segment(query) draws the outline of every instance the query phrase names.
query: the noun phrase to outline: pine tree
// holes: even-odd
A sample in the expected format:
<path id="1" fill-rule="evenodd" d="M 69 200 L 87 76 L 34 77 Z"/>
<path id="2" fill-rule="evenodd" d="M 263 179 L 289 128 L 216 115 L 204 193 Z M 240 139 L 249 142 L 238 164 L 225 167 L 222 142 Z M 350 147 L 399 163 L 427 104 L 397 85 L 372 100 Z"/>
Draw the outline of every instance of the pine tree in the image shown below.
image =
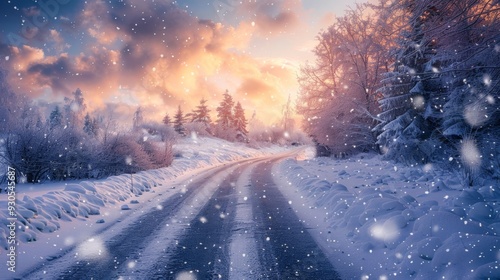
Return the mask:
<path id="1" fill-rule="evenodd" d="M 97 136 L 98 132 L 98 124 L 96 119 L 90 117 L 89 113 L 87 113 L 84 119 L 84 124 L 83 131 L 89 135 L 92 136 Z"/>
<path id="2" fill-rule="evenodd" d="M 210 111 L 207 106 L 206 103 L 208 101 L 203 98 L 200 102 L 200 103 L 192 113 L 192 122 L 199 122 L 204 123 L 207 127 L 210 125 L 211 121 L 210 114 L 209 116 Z"/>
<path id="3" fill-rule="evenodd" d="M 190 112 L 191 113 L 187 113 L 184 115 L 184 119 L 185 121 L 194 122 L 195 115 L 194 114 Z"/>
<path id="4" fill-rule="evenodd" d="M 170 126 L 172 122 L 168 113 L 166 114 L 165 115 L 162 121 L 165 125 Z"/>
<path id="5" fill-rule="evenodd" d="M 233 113 L 232 111 L 234 103 L 233 99 L 227 90 L 226 90 L 225 94 L 224 92 L 223 100 L 217 108 L 216 111 L 217 109 L 218 116 L 217 123 L 224 128 L 228 128 L 232 127 L 234 120 Z"/>
<path id="6" fill-rule="evenodd" d="M 184 116 L 180 106 L 179 104 L 177 112 L 174 117 L 174 130 L 181 135 L 185 136 L 184 120 Z"/>
<path id="7" fill-rule="evenodd" d="M 65 103 L 64 110 L 64 114 L 65 124 L 69 127 L 81 127 L 83 119 L 83 115 L 86 109 L 85 99 L 84 99 L 82 90 L 78 88 L 72 93 L 73 99 L 65 97 L 64 99 Z"/>
<path id="8" fill-rule="evenodd" d="M 377 142 L 383 149 L 387 157 L 403 161 L 412 164 L 428 163 L 432 157 L 436 156 L 435 149 L 437 147 L 431 138 L 433 132 L 439 125 L 438 118 L 443 105 L 441 81 L 438 67 L 440 62 L 435 60 L 435 41 L 427 35 L 425 27 L 429 20 L 435 16 L 432 7 L 419 7 L 413 0 L 409 0 L 402 4 L 410 15 L 410 24 L 398 46 L 399 52 L 396 57 L 396 61 L 393 72 L 386 73 L 383 82 L 384 86 L 380 91 L 384 97 L 379 101 L 383 112 L 378 115 L 384 121 L 374 129 L 381 131 Z"/>
<path id="9" fill-rule="evenodd" d="M 62 124 L 62 115 L 60 111 L 59 106 L 56 105 L 56 106 L 49 116 L 49 119 L 50 129 L 52 129 Z"/>
<path id="10" fill-rule="evenodd" d="M 242 107 L 239 101 L 237 103 L 234 109 L 234 127 L 238 133 L 240 133 L 246 136 L 248 133 L 246 127 L 248 123 L 245 117 L 243 108 Z"/>

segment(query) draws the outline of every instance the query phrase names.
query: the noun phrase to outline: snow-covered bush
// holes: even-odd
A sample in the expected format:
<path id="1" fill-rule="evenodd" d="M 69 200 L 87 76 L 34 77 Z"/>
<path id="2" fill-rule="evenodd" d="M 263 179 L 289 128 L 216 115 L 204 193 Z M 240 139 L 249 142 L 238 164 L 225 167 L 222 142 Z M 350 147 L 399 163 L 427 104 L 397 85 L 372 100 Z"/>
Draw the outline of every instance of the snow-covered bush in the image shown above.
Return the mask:
<path id="1" fill-rule="evenodd" d="M 237 138 L 236 139 L 237 133 L 236 128 L 232 127 L 228 127 L 218 123 L 214 125 L 213 126 L 214 135 L 219 138 L 232 142 L 236 142 Z"/>
<path id="2" fill-rule="evenodd" d="M 61 123 L 66 118 L 60 117 L 58 122 L 42 121 L 42 117 L 35 107 L 26 102 L 20 118 L 11 122 L 9 129 L 3 132 L 4 138 L 1 157 L 3 161 L 16 169 L 19 179 L 32 183 L 36 183 L 45 180 L 58 180 L 92 178 L 98 178 L 125 173 L 133 173 L 144 170 L 169 166 L 173 161 L 172 146 L 175 140 L 175 132 L 170 128 L 152 124 L 145 128 L 147 137 L 139 132 L 101 133 L 102 137 L 87 134 L 81 127 Z"/>
<path id="3" fill-rule="evenodd" d="M 149 158 L 149 160 L 152 164 L 154 168 L 159 168 L 163 167 L 168 166 L 172 163 L 173 159 L 173 155 L 172 142 L 164 142 L 158 143 L 160 142 L 146 141 L 142 141 L 141 145 L 143 150 L 145 151 Z"/>
<path id="4" fill-rule="evenodd" d="M 169 142 L 173 142 L 177 140 L 180 136 L 179 134 L 175 132 L 174 128 L 168 125 L 163 124 L 154 122 L 149 122 L 141 124 L 140 128 L 142 129 L 142 134 L 141 135 L 146 137 L 149 139 L 153 138 L 159 141 Z"/>
<path id="5" fill-rule="evenodd" d="M 184 126 L 188 136 L 193 134 L 191 133 L 196 133 L 196 135 L 202 137 L 206 137 L 211 136 L 211 129 L 209 125 L 203 122 L 198 122 L 194 121 L 196 122 L 186 123 Z"/>

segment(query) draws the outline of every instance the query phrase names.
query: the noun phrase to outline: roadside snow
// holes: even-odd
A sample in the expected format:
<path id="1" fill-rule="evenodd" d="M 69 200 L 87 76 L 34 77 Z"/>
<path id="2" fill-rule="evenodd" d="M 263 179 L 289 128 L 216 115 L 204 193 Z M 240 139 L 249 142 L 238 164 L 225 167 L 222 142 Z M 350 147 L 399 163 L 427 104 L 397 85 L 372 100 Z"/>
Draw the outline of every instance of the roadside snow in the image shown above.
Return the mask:
<path id="1" fill-rule="evenodd" d="M 337 160 L 329 158 L 311 158 L 305 155 L 296 160 L 290 159 L 275 168 L 274 172 L 280 174 L 281 188 L 300 217 L 313 227 L 312 233 L 345 279 L 500 279 L 500 206 L 498 202 L 500 191 L 497 186 L 485 186 L 479 189 L 462 189 L 456 175 L 436 169 L 429 165 L 422 168 L 401 166 L 382 160 L 379 156 L 366 154 L 345 160 Z"/>
<path id="2" fill-rule="evenodd" d="M 21 184 L 16 187 L 17 198 L 16 203 L 16 209 L 17 271 L 25 269 L 45 258 L 59 254 L 68 248 L 86 240 L 94 240 L 90 237 L 126 217 L 131 210 L 139 211 L 143 208 L 142 202 L 155 200 L 158 195 L 170 196 L 181 190 L 172 188 L 172 180 L 180 176 L 188 176 L 193 173 L 234 161 L 273 154 L 284 150 L 284 148 L 274 146 L 258 150 L 250 148 L 244 145 L 211 138 L 189 138 L 174 146 L 175 159 L 170 167 L 136 173 L 132 175 L 128 174 L 114 176 L 101 180 L 61 182 L 37 185 Z M 5 195 L 0 195 L 0 262 L 5 264 L 7 260 L 6 252 L 8 248 L 7 239 L 9 233 L 8 226 L 7 198 Z"/>

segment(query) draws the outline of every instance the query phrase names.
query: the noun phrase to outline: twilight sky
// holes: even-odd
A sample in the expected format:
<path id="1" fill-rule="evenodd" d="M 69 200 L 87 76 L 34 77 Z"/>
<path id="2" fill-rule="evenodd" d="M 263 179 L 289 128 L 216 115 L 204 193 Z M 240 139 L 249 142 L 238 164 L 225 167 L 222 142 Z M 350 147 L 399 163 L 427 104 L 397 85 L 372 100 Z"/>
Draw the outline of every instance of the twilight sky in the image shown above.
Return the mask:
<path id="1" fill-rule="evenodd" d="M 9 81 L 16 93 L 28 95 L 49 108 L 54 102 L 61 101 L 77 88 L 82 88 L 89 110 L 115 109 L 118 114 L 129 115 L 139 105 L 143 107 L 147 119 L 160 120 L 165 113 L 173 114 L 179 104 L 188 113 L 205 96 L 213 112 L 226 89 L 242 104 L 249 119 L 255 109 L 258 118 L 269 124 L 277 121 L 289 93 L 294 97 L 298 89 L 296 80 L 299 65 L 313 59 L 311 52 L 316 34 L 331 23 L 335 15 L 341 15 L 346 8 L 354 5 L 355 0 L 332 0 L 328 1 L 308 0 L 132 0 L 99 1 L 55 0 L 2 0 L 0 4 L 0 66 L 9 70 Z"/>

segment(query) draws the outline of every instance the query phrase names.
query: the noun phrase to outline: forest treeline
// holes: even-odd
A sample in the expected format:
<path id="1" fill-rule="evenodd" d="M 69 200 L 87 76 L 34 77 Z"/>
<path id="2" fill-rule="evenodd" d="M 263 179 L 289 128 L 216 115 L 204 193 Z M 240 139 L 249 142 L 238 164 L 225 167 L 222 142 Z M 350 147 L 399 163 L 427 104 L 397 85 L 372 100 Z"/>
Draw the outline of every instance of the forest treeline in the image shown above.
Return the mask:
<path id="1" fill-rule="evenodd" d="M 173 146 L 181 137 L 192 137 L 207 136 L 257 145 L 256 142 L 287 143 L 282 140 L 306 142 L 307 137 L 291 128 L 285 137 L 285 129 L 279 125 L 272 127 L 266 127 L 253 116 L 249 121 L 240 102 L 234 100 L 227 90 L 223 95 L 222 99 L 216 109 L 216 121 L 211 121 L 211 112 L 204 98 L 190 113 L 184 113 L 180 104 L 171 118 L 167 112 L 163 118 L 162 122 L 146 121 L 144 116 L 145 112 L 141 107 L 137 108 L 129 122 L 124 123 L 123 117 L 111 112 L 88 109 L 83 92 L 79 88 L 61 103 L 55 103 L 48 106 L 41 106 L 34 100 L 14 92 L 7 82 L 7 71 L 0 69 L 0 104 L 4 105 L 0 113 L 0 162 L 15 168 L 18 174 L 17 178 L 24 182 L 35 183 L 53 180 L 100 178 L 125 173 L 130 173 L 169 166 L 175 157 Z M 288 116 L 284 123 L 291 122 Z M 46 113 L 47 108 L 53 108 Z M 253 131 L 249 132 L 249 125 Z"/>
<path id="2" fill-rule="evenodd" d="M 500 3 L 495 0 L 445 0 L 441 1 L 425 0 L 381 0 L 376 3 L 359 5 L 347 11 L 345 15 L 336 19 L 329 28 L 319 33 L 314 51 L 316 60 L 303 66 L 299 77 L 300 91 L 297 110 L 304 118 L 304 129 L 319 143 L 328 147 L 333 154 L 342 155 L 374 150 L 382 152 L 386 157 L 411 165 L 437 164 L 458 170 L 466 186 L 486 184 L 487 180 L 500 180 L 500 107 Z"/>

